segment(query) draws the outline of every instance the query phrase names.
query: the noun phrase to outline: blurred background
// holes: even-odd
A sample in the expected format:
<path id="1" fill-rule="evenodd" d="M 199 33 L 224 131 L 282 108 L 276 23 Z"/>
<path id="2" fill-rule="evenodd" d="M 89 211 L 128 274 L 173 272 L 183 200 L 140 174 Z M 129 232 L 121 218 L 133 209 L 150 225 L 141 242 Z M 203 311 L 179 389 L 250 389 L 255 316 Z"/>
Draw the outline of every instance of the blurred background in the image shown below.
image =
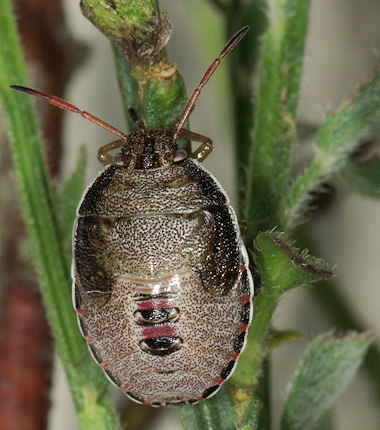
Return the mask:
<path id="1" fill-rule="evenodd" d="M 366 80 L 379 60 L 380 36 L 380 2 L 372 0 L 313 0 L 311 9 L 309 35 L 307 42 L 299 115 L 301 120 L 314 125 L 319 124 L 328 110 L 334 108 L 354 91 L 358 84 Z M 313 219 L 308 228 L 318 247 L 313 252 L 335 266 L 335 286 L 342 294 L 347 305 L 361 324 L 378 335 L 380 330 L 380 296 L 379 273 L 380 251 L 380 204 L 378 200 L 366 198 L 350 192 L 338 185 L 323 210 L 313 214 Z M 74 56 L 79 65 L 73 73 L 63 97 L 82 108 L 89 111 L 120 129 L 125 129 L 109 43 L 81 14 L 77 2 L 65 0 L 64 11 L 70 33 L 77 44 Z M 274 318 L 276 328 L 302 330 L 304 340 L 291 343 L 276 350 L 273 355 L 273 388 L 274 422 L 278 421 L 289 379 L 308 340 L 335 327 L 324 311 L 316 304 L 308 287 L 291 291 L 282 300 Z M 221 19 L 206 0 L 191 0 L 195 2 L 189 9 L 186 1 L 161 0 L 161 11 L 167 11 L 175 27 L 168 46 L 169 59 L 178 66 L 189 91 L 196 86 L 202 74 L 219 51 L 225 41 L 221 39 L 219 46 L 212 55 L 206 39 L 200 38 L 194 4 L 210 15 L 210 33 Z M 191 119 L 191 130 L 212 137 L 215 150 L 204 164 L 218 178 L 234 201 L 236 195 L 235 190 L 230 106 L 223 103 L 223 95 L 218 91 L 227 76 L 223 65 L 204 90 Z M 336 430 L 380 429 L 379 401 L 367 376 L 361 370 L 355 380 L 337 402 L 332 413 Z M 95 157 L 99 146 L 113 139 L 110 134 L 75 115 L 64 114 L 63 137 L 63 164 L 60 175 L 65 179 L 74 166 L 79 147 L 85 145 L 88 152 L 88 181 L 101 169 Z M 56 430 L 76 429 L 76 421 L 67 386 L 59 361 L 55 358 L 49 429 Z M 173 408 L 155 414 L 154 422 L 146 428 L 172 430 L 182 429 Z M 38 66 L 31 63 L 31 72 L 35 87 L 41 89 Z M 120 405 L 126 405 L 126 399 L 114 391 Z"/>

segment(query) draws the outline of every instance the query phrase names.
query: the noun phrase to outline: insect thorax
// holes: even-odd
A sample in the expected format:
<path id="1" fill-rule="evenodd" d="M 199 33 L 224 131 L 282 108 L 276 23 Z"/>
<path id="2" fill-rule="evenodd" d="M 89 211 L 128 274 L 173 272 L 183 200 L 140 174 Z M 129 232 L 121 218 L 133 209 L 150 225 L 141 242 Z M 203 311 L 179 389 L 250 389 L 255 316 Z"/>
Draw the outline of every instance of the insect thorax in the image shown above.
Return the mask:
<path id="1" fill-rule="evenodd" d="M 156 129 L 148 129 L 142 128 L 135 131 L 130 134 L 121 150 L 121 156 L 125 167 L 132 169 L 149 169 L 163 167 L 170 165 L 179 160 L 177 156 L 178 148 L 174 140 L 174 131 L 160 128 Z"/>

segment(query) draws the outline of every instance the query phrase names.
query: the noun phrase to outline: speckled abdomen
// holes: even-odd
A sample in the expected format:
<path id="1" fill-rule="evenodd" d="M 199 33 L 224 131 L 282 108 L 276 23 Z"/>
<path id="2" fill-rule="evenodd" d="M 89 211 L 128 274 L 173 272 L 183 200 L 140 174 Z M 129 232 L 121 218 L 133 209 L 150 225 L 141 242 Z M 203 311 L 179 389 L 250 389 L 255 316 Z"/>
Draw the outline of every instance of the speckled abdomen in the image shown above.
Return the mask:
<path id="1" fill-rule="evenodd" d="M 107 207 L 96 207 L 85 197 L 80 207 L 74 240 L 75 264 L 75 303 L 81 328 L 92 354 L 113 383 L 138 402 L 159 406 L 170 403 L 195 402 L 211 396 L 231 373 L 244 344 L 245 336 L 251 316 L 252 283 L 245 249 L 241 242 L 236 218 L 220 185 L 197 162 L 187 160 L 170 171 L 155 170 L 142 175 L 137 171 L 125 173 L 109 168 L 99 176 L 86 194 L 87 198 L 97 194 L 96 202 L 102 202 L 101 196 L 108 194 L 107 187 L 112 186 L 117 198 Z M 164 199 L 176 189 L 179 201 L 163 202 L 161 212 L 157 203 L 160 197 Z M 152 201 L 144 199 L 144 181 L 149 181 L 149 195 Z M 116 174 L 119 189 L 115 189 L 115 182 L 104 178 L 111 173 L 114 180 Z M 135 190 L 135 200 L 129 198 Z"/>

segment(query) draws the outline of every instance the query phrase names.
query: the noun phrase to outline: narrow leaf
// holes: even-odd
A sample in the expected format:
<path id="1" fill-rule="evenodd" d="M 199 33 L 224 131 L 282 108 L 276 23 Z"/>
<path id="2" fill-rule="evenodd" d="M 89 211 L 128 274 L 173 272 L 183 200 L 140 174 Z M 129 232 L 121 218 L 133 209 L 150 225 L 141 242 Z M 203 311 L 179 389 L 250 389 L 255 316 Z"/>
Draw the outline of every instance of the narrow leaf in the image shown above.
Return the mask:
<path id="1" fill-rule="evenodd" d="M 376 198 L 380 198 L 380 158 L 376 158 L 364 163 L 358 163 L 351 159 L 347 163 L 340 173 L 339 177 L 350 191 L 353 191 L 368 197 Z"/>
<path id="2" fill-rule="evenodd" d="M 267 294 L 273 294 L 278 295 L 288 290 L 298 286 L 314 282 L 331 277 L 332 273 L 328 268 L 327 264 L 322 260 L 309 255 L 306 250 L 300 251 L 292 246 L 284 234 L 274 233 L 260 233 L 257 237 L 255 243 L 257 251 L 256 255 L 263 285 Z"/>
<path id="3" fill-rule="evenodd" d="M 312 197 L 311 192 L 316 190 L 327 177 L 341 169 L 354 149 L 363 138 L 368 137 L 371 133 L 371 129 L 380 119 L 380 71 L 378 70 L 369 82 L 364 85 L 347 101 L 335 111 L 328 114 L 320 129 L 316 144 L 317 152 L 314 160 L 296 179 L 282 200 L 280 210 L 280 224 L 283 229 L 289 229 L 302 222 L 307 211 L 307 207 Z"/>
<path id="4" fill-rule="evenodd" d="M 318 419 L 323 416 L 338 396 L 347 386 L 353 378 L 364 357 L 366 351 L 373 339 L 371 335 L 352 333 L 342 338 L 334 337 L 330 332 L 315 339 L 305 353 L 292 380 L 290 388 L 285 404 L 281 426 L 281 430 L 304 430 L 311 429 Z"/>
<path id="5" fill-rule="evenodd" d="M 286 343 L 292 342 L 298 340 L 302 338 L 302 334 L 300 332 L 292 330 L 284 330 L 270 329 L 267 335 L 267 339 L 266 340 L 269 351 L 270 350 L 277 348 L 281 346 Z"/>

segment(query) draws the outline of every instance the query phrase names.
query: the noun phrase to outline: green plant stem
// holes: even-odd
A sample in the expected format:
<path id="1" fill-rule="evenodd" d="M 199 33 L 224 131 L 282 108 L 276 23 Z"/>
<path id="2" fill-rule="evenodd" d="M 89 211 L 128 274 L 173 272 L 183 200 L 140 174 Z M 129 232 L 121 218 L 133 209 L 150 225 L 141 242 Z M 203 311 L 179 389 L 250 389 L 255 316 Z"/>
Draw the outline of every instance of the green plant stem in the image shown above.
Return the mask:
<path id="1" fill-rule="evenodd" d="M 210 8 L 203 0 L 196 0 L 186 4 L 186 8 L 191 12 L 194 18 L 192 22 L 200 41 L 198 49 L 207 52 L 207 59 L 212 58 L 225 41 L 240 28 L 247 24 L 251 25 L 249 31 L 226 61 L 228 69 L 221 68 L 212 80 L 218 82 L 217 94 L 219 101 L 218 119 L 225 130 L 228 123 L 232 124 L 233 145 L 235 156 L 238 202 L 237 210 L 239 218 L 243 217 L 244 202 L 246 194 L 247 159 L 250 152 L 254 113 L 254 105 L 253 98 L 246 96 L 253 94 L 253 79 L 254 69 L 258 60 L 258 50 L 260 42 L 260 38 L 266 27 L 265 0 L 251 0 L 242 3 L 232 2 L 227 2 L 221 7 L 213 0 L 208 1 L 214 8 Z M 226 100 L 231 100 L 232 109 L 226 104 Z M 219 33 L 223 23 L 224 27 L 220 37 Z M 221 13 L 215 13 L 216 6 Z M 217 28 L 213 27 L 217 22 Z"/>
<path id="2" fill-rule="evenodd" d="M 244 420 L 249 416 L 250 398 L 255 391 L 255 396 L 259 395 L 261 400 L 268 402 L 267 388 L 264 383 L 263 392 L 259 393 L 257 387 L 261 366 L 271 347 L 270 339 L 267 335 L 273 313 L 283 293 L 295 287 L 330 277 L 331 273 L 324 262 L 308 255 L 304 252 L 300 252 L 289 245 L 285 235 L 270 233 L 260 233 L 255 241 L 256 249 L 256 258 L 263 286 L 256 298 L 253 321 L 248 333 L 248 340 L 246 348 L 239 360 L 239 364 L 231 379 L 231 383 L 240 398 L 246 399 L 243 410 Z M 250 416 L 253 422 L 259 421 L 259 428 L 265 428 L 270 420 L 266 413 L 262 413 L 259 418 Z M 255 408 L 257 414 L 261 411 Z"/>
<path id="3" fill-rule="evenodd" d="M 250 24 L 251 28 L 247 35 L 240 44 L 239 48 L 232 53 L 229 65 L 230 86 L 233 90 L 230 95 L 232 103 L 232 111 L 234 130 L 234 141 L 236 173 L 238 188 L 238 216 L 244 220 L 244 210 L 246 205 L 247 191 L 246 187 L 247 181 L 247 160 L 251 151 L 255 109 L 255 101 L 253 97 L 246 96 L 254 94 L 254 72 L 259 59 L 258 54 L 262 35 L 267 27 L 267 19 L 265 11 L 266 5 L 266 0 L 249 0 L 251 1 L 239 3 L 238 7 L 231 1 L 224 15 L 225 20 L 226 34 L 231 34 L 243 25 Z"/>
<path id="4" fill-rule="evenodd" d="M 225 386 L 222 386 L 218 393 L 214 396 L 196 405 L 185 405 L 180 408 L 180 416 L 185 430 L 191 430 L 195 429 L 200 430 L 230 430 L 236 427 L 236 414 L 228 393 Z"/>
<path id="5" fill-rule="evenodd" d="M 257 377 L 263 360 L 267 354 L 268 350 L 265 339 L 272 316 L 280 298 L 280 295 L 270 287 L 262 292 L 256 297 L 255 306 L 254 321 L 249 330 L 247 345 L 240 359 L 239 365 L 231 378 L 231 382 L 237 386 L 249 392 L 257 381 Z"/>
<path id="6" fill-rule="evenodd" d="M 185 86 L 181 76 L 176 72 L 171 79 L 151 79 L 151 82 L 145 82 L 143 76 L 133 76 L 133 70 L 128 59 L 124 56 L 119 47 L 113 44 L 112 47 L 122 103 L 128 128 L 130 131 L 135 129 L 138 125 L 130 118 L 129 111 L 132 107 L 137 113 L 139 118 L 145 119 L 147 127 L 156 127 L 171 128 L 175 121 L 181 114 L 187 100 Z M 185 139 L 181 139 L 177 142 L 178 146 L 184 149 L 189 153 L 191 152 L 191 146 L 189 141 Z"/>
<path id="7" fill-rule="evenodd" d="M 140 118 L 142 114 L 142 103 L 140 99 L 138 84 L 136 80 L 131 75 L 132 68 L 130 64 L 123 54 L 118 46 L 112 43 L 112 49 L 120 92 L 124 112 L 127 125 L 130 131 L 136 129 L 136 123 L 131 118 L 129 114 L 129 109 L 135 109 Z"/>
<path id="8" fill-rule="evenodd" d="M 268 26 L 261 46 L 260 75 L 254 134 L 254 145 L 251 152 L 250 166 L 248 171 L 247 196 L 245 218 L 248 224 L 248 231 L 247 244 L 251 243 L 258 231 L 264 231 L 278 225 L 278 205 L 289 183 L 289 169 L 291 149 L 295 141 L 296 134 L 295 119 L 297 107 L 304 46 L 308 22 L 309 0 L 268 0 Z"/>
<path id="9" fill-rule="evenodd" d="M 112 3 L 104 3 L 97 0 L 81 0 L 80 7 L 84 16 L 88 19 L 109 39 L 121 47 L 125 55 L 131 55 L 133 65 L 137 64 L 146 56 L 150 56 L 155 49 L 159 31 L 158 20 L 159 9 L 157 0 L 120 0 Z"/>
<path id="10" fill-rule="evenodd" d="M 61 244 L 51 187 L 46 169 L 40 134 L 31 101 L 26 96 L 9 89 L 8 86 L 13 83 L 24 84 L 28 82 L 17 35 L 10 2 L 6 0 L 0 0 L 0 27 L 2 31 L 2 41 L 0 49 L 0 93 L 8 127 L 14 162 L 18 177 L 21 208 L 29 236 L 43 299 L 55 342 L 66 372 L 79 419 L 81 429 L 110 429 L 114 430 L 118 428 L 117 420 L 109 398 L 104 392 L 105 384 L 98 384 L 98 380 L 104 380 L 100 370 L 91 360 L 82 360 L 87 353 L 85 345 L 78 329 L 74 312 L 72 308 L 70 290 L 71 279 L 66 269 L 64 254 Z"/>
<path id="11" fill-rule="evenodd" d="M 134 107 L 148 128 L 171 128 L 182 113 L 187 99 L 185 86 L 182 78 L 174 66 L 167 63 L 166 52 L 164 48 L 171 33 L 171 23 L 165 14 L 160 13 L 157 0 L 118 0 L 113 7 L 95 0 L 82 0 L 81 7 L 83 14 L 107 37 L 119 48 L 114 48 L 115 61 L 123 105 L 127 109 Z"/>

